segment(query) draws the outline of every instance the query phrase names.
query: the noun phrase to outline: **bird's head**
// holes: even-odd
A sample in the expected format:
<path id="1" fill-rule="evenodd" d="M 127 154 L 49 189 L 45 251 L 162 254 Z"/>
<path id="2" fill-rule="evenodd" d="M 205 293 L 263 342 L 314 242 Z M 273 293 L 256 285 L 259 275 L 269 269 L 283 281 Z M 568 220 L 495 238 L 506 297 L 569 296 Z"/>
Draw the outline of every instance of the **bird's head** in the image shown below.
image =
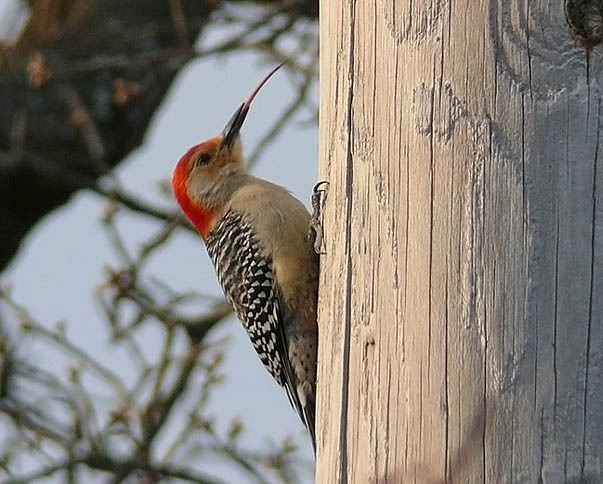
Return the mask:
<path id="1" fill-rule="evenodd" d="M 211 228 L 214 220 L 245 173 L 240 136 L 240 132 L 254 98 L 265 83 L 283 65 L 281 64 L 271 71 L 257 87 L 247 101 L 241 104 L 229 121 L 221 134 L 209 140 L 192 147 L 181 157 L 174 171 L 172 183 L 176 198 L 185 213 L 204 238 Z"/>

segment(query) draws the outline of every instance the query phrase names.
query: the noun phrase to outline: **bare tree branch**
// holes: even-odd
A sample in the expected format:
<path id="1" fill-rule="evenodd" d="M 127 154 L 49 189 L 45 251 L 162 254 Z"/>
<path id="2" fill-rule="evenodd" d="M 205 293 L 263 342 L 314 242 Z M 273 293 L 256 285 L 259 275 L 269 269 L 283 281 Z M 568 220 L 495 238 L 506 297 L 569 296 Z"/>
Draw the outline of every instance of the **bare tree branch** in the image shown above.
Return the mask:
<path id="1" fill-rule="evenodd" d="M 4 50 L 0 65 L 0 175 L 0 223 L 7 235 L 0 242 L 0 269 L 12 257 L 22 237 L 39 218 L 80 189 L 88 189 L 109 202 L 102 222 L 119 262 L 107 268 L 107 277 L 95 291 L 112 343 L 128 355 L 136 372 L 134 379 L 123 378 L 100 359 L 67 337 L 63 321 L 53 328 L 38 320 L 4 288 L 0 288 L 0 417 L 9 422 L 6 439 L 0 442 L 0 480 L 17 483 L 53 477 L 76 483 L 90 473 L 114 483 L 137 479 L 155 483 L 167 478 L 186 482 L 214 484 L 222 481 L 202 471 L 202 462 L 191 466 L 177 463 L 198 451 L 218 454 L 254 482 L 297 482 L 296 467 L 302 463 L 288 440 L 267 450 L 251 450 L 240 445 L 243 423 L 234 418 L 224 438 L 217 429 L 207 404 L 214 389 L 223 382 L 222 366 L 227 339 L 216 340 L 210 330 L 233 313 L 227 302 L 192 291 L 178 292 L 149 275 L 156 254 L 172 239 L 195 231 L 175 207 L 166 209 L 139 198 L 121 184 L 110 171 L 140 142 L 150 119 L 178 70 L 188 61 L 245 50 L 259 50 L 269 59 L 281 61 L 290 56 L 288 65 L 298 93 L 256 147 L 251 157 L 252 165 L 275 138 L 279 130 L 304 108 L 316 73 L 316 1 L 259 2 L 262 7 L 244 7 L 234 0 L 214 3 L 185 0 L 123 2 L 116 0 L 33 0 L 32 17 L 26 32 L 15 48 Z M 120 231 L 116 221 L 124 211 L 144 215 L 157 230 L 140 245 L 133 247 Z M 31 342 L 38 348 L 59 352 L 69 371 L 63 372 L 20 354 Z M 155 456 L 158 439 L 170 425 L 175 408 L 189 416 L 187 426 L 169 437 L 163 458 Z M 212 21 L 231 28 L 231 35 L 214 45 L 196 39 L 213 12 Z M 160 332 L 162 345 L 149 349 L 141 335 L 148 326 Z M 15 465 L 23 453 L 35 459 L 40 467 L 24 472 Z M 288 54 L 280 48 L 291 41 L 296 45 Z"/>

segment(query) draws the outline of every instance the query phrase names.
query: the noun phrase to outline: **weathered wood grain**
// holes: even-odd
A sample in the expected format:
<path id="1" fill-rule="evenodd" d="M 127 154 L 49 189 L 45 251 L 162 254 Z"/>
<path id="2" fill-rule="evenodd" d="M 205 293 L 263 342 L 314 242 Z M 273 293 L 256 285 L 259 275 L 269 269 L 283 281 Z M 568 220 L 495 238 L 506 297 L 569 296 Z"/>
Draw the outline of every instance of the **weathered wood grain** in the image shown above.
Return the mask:
<path id="1" fill-rule="evenodd" d="M 321 80 L 320 147 L 321 178 L 331 181 L 324 216 L 326 253 L 321 262 L 317 483 L 603 483 L 603 175 L 601 128 L 602 54 L 595 46 L 588 57 L 568 32 L 563 2 L 506 0 L 378 0 L 371 2 L 321 1 Z"/>

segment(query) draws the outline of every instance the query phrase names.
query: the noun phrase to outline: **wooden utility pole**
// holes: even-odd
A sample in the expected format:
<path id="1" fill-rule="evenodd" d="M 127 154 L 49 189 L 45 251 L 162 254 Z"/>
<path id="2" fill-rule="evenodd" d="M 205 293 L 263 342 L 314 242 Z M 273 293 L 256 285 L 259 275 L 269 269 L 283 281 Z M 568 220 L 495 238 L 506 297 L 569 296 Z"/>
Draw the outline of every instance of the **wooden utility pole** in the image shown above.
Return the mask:
<path id="1" fill-rule="evenodd" d="M 562 0 L 415 0 L 321 1 L 320 138 L 321 178 L 331 182 L 324 212 L 325 248 L 321 270 L 317 483 L 368 483 L 603 483 L 603 160 L 602 96 L 603 64 L 600 45 L 588 53 L 571 37 Z"/>

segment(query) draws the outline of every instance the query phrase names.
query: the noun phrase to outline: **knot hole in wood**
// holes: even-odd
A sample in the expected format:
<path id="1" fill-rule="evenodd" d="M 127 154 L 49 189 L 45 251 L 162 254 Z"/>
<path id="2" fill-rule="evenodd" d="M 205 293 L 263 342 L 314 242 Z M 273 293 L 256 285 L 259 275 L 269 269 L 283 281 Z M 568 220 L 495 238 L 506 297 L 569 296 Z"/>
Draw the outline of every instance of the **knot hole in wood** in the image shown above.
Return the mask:
<path id="1" fill-rule="evenodd" d="M 586 48 L 590 48 L 602 42 L 603 40 L 603 1 L 599 0 L 565 0 L 565 10 L 566 18 L 572 33 Z"/>

